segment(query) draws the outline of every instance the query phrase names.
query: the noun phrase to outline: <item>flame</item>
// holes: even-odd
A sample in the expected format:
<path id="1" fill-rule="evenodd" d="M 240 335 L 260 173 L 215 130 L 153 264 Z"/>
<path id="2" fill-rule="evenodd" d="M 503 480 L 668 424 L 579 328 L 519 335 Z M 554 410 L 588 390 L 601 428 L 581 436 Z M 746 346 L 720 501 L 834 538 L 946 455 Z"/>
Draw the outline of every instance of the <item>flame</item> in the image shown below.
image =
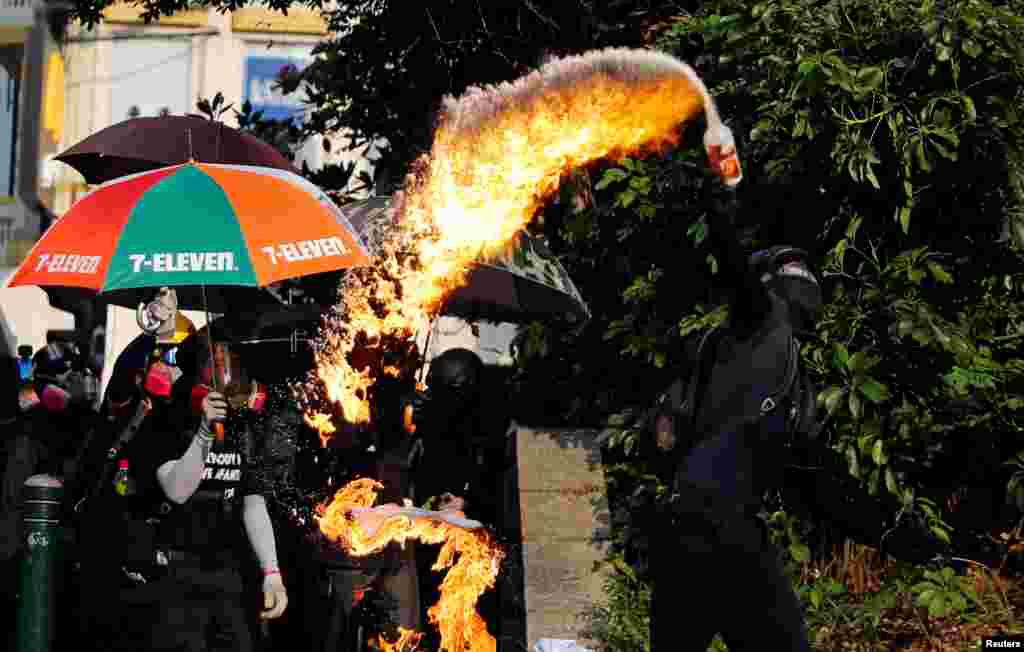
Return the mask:
<path id="1" fill-rule="evenodd" d="M 399 638 L 394 643 L 388 642 L 383 635 L 378 636 L 375 642 L 376 647 L 383 652 L 415 652 L 422 637 L 422 633 L 399 627 Z"/>
<path id="2" fill-rule="evenodd" d="M 397 196 L 372 266 L 350 271 L 340 294 L 341 304 L 324 320 L 316 347 L 316 373 L 309 385 L 320 384 L 339 418 L 353 424 L 368 424 L 374 380 L 380 376 L 388 342 L 407 340 L 430 323 L 453 290 L 465 284 L 474 260 L 499 253 L 532 220 L 570 172 L 596 161 L 658 150 L 677 144 L 681 125 L 703 111 L 708 118 L 705 147 L 717 147 L 716 169 L 731 186 L 740 174 L 732 142 L 703 83 L 690 66 L 666 54 L 646 50 L 608 49 L 550 61 L 524 78 L 485 88 L 471 88 L 459 98 L 445 97 L 431 152 L 416 163 L 402 195 Z"/>
<path id="3" fill-rule="evenodd" d="M 308 414 L 304 416 L 306 423 L 311 427 L 317 430 L 322 434 L 330 435 L 336 430 L 331 421 L 331 416 L 323 413 L 315 413 L 311 415 Z"/>
<path id="4" fill-rule="evenodd" d="M 431 568 L 436 571 L 448 570 L 441 584 L 439 602 L 428 610 L 428 620 L 440 631 L 442 651 L 496 652 L 496 641 L 487 630 L 486 623 L 475 609 L 479 596 L 494 585 L 504 553 L 490 532 L 482 529 L 466 530 L 441 521 L 387 515 L 388 505 L 355 517 L 353 510 L 372 507 L 383 485 L 375 480 L 363 478 L 350 482 L 337 492 L 331 502 L 318 508 L 319 529 L 329 539 L 339 543 L 353 556 L 365 556 L 379 551 L 393 541 L 403 545 L 410 540 L 442 545 L 438 558 Z"/>

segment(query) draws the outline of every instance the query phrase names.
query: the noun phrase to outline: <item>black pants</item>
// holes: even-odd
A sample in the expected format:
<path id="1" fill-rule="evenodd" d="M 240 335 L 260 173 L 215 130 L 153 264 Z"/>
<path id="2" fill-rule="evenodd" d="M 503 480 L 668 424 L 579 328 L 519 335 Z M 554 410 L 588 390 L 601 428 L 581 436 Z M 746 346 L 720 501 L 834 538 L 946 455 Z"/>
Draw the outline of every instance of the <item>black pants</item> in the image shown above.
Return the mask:
<path id="1" fill-rule="evenodd" d="M 173 564 L 166 576 L 135 588 L 120 591 L 113 600 L 98 599 L 96 594 L 90 595 L 90 585 L 83 586 L 83 606 L 93 603 L 89 609 L 86 642 L 96 650 L 123 652 L 159 651 L 190 652 L 253 652 L 253 641 L 243 596 L 241 574 L 235 569 L 208 570 L 186 565 Z"/>
<path id="2" fill-rule="evenodd" d="M 774 652 L 809 652 L 801 605 L 782 569 L 777 551 L 767 540 L 766 531 L 756 517 L 739 514 L 705 513 L 666 514 L 664 531 L 656 534 L 652 550 L 651 574 L 654 579 L 651 612 L 651 651 L 706 650 L 716 634 L 720 634 L 731 652 L 770 650 Z"/>
<path id="3" fill-rule="evenodd" d="M 374 575 L 354 568 L 325 568 L 320 569 L 319 576 L 314 578 L 305 589 L 312 594 L 305 608 L 304 621 L 308 640 L 306 649 L 312 652 L 357 652 L 367 632 L 361 632 L 354 616 L 356 605 L 356 591 L 366 589 L 374 579 Z"/>

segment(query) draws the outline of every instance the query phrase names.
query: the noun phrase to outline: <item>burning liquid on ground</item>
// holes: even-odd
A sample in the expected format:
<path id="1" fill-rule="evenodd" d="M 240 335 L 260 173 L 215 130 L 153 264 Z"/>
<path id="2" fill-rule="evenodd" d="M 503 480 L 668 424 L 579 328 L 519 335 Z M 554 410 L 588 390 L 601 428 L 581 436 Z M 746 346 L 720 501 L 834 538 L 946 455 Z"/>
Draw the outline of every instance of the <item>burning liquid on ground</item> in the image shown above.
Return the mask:
<path id="1" fill-rule="evenodd" d="M 331 502 L 320 507 L 317 518 L 320 531 L 330 540 L 338 543 L 351 555 L 359 557 L 379 552 L 390 543 L 420 542 L 430 544 L 443 544 L 433 569 L 437 571 L 448 569 L 440 588 L 440 600 L 427 611 L 430 623 L 438 628 L 441 638 L 441 649 L 453 652 L 495 652 L 496 642 L 476 608 L 479 597 L 495 583 L 505 553 L 486 529 L 466 530 L 445 522 L 421 518 L 413 519 L 400 515 L 390 516 L 380 510 L 373 512 L 371 520 L 355 518 L 353 510 L 372 507 L 383 485 L 373 479 L 359 479 L 351 482 L 338 491 Z M 401 630 L 401 639 L 393 644 L 379 639 L 380 649 L 406 652 L 414 649 L 420 635 L 408 630 Z"/>
<path id="2" fill-rule="evenodd" d="M 371 420 L 370 402 L 373 382 L 383 374 L 389 348 L 409 340 L 436 316 L 453 290 L 465 284 L 474 261 L 505 249 L 555 194 L 563 178 L 572 171 L 596 161 L 659 150 L 677 143 L 681 125 L 703 111 L 718 120 L 706 89 L 689 66 L 669 56 L 646 50 L 610 49 L 551 61 L 524 78 L 484 89 L 472 88 L 458 98 L 445 98 L 430 154 L 417 163 L 394 207 L 393 219 L 377 246 L 371 266 L 349 272 L 339 294 L 340 303 L 324 322 L 316 346 L 316 374 L 309 384 L 307 422 L 319 430 L 325 445 L 340 423 L 365 424 Z"/>

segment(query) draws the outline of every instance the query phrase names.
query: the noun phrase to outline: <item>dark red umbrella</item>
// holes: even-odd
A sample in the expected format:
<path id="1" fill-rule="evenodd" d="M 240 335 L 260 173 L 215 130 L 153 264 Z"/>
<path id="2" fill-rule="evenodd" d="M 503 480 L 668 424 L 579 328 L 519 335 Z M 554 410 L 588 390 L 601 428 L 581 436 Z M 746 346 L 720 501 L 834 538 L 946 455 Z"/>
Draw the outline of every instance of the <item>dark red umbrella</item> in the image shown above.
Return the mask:
<path id="1" fill-rule="evenodd" d="M 198 162 L 262 166 L 297 172 L 291 162 L 272 146 L 250 135 L 201 116 L 187 115 L 183 116 L 144 117 L 126 120 L 95 133 L 54 158 L 80 171 L 89 184 L 96 184 L 127 175 L 167 166 L 185 163 L 192 159 Z"/>

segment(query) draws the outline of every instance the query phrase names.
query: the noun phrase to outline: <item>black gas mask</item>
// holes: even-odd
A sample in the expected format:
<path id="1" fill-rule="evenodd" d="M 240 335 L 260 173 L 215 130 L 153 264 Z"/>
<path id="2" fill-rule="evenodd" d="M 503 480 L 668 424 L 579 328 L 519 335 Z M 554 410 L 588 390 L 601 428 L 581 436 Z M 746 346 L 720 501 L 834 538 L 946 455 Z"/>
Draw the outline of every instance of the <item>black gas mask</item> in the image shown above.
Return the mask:
<path id="1" fill-rule="evenodd" d="M 823 301 L 820 285 L 807 264 L 807 251 L 789 246 L 776 246 L 768 249 L 756 252 L 750 257 L 749 264 L 759 277 L 772 291 L 789 305 L 794 329 L 799 333 L 808 334 L 813 333 L 816 320 Z"/>

